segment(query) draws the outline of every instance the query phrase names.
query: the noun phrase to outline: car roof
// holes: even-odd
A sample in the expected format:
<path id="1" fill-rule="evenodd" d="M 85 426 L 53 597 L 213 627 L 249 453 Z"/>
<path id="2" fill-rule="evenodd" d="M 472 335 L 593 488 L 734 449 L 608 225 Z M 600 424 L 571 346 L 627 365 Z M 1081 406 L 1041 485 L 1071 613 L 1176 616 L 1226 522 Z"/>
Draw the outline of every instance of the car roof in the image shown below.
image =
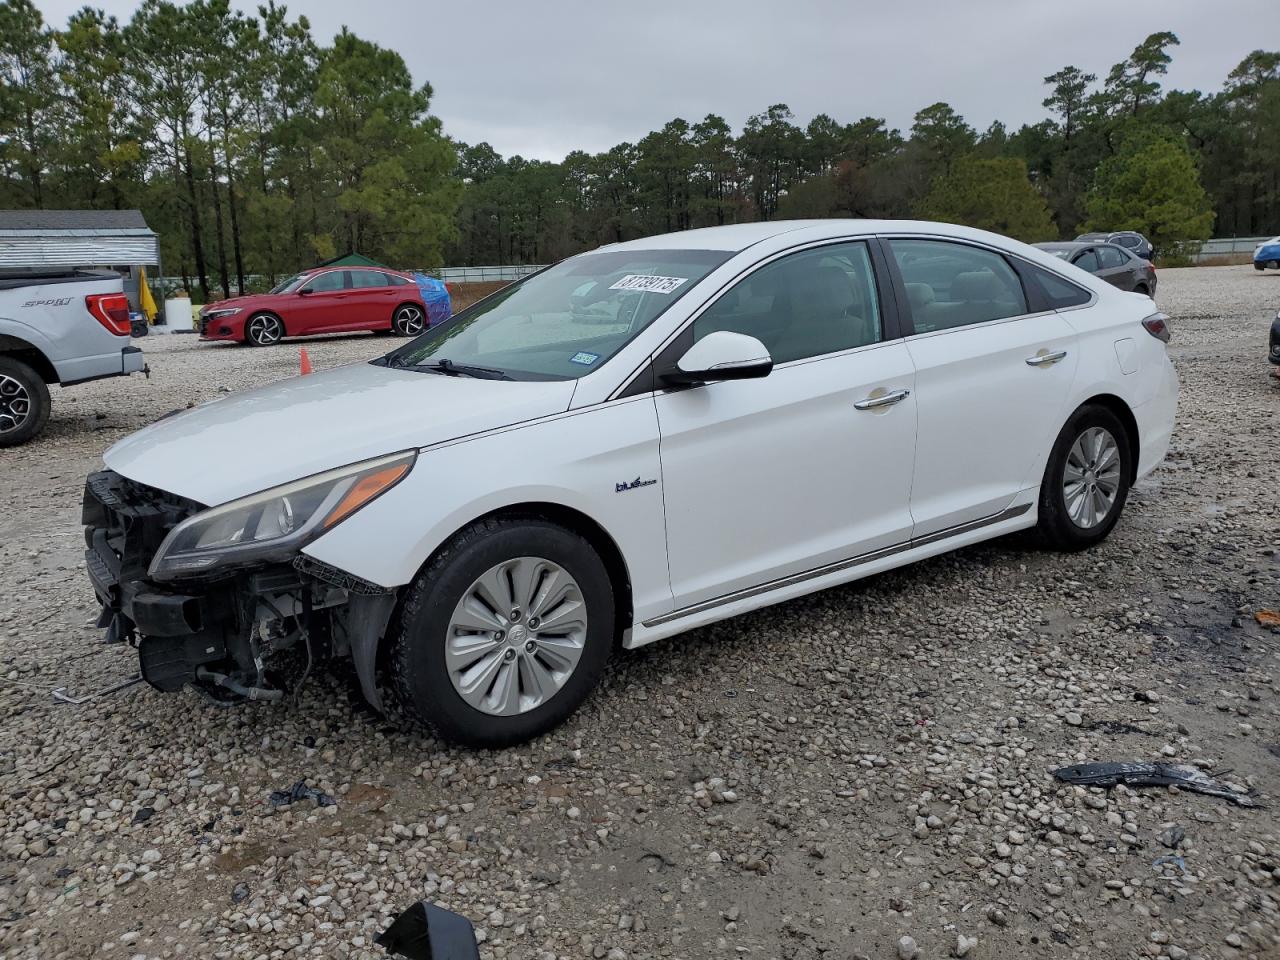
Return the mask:
<path id="1" fill-rule="evenodd" d="M 874 234 L 923 234 L 988 242 L 996 240 L 1004 244 L 1017 242 L 982 230 L 942 222 L 888 219 L 829 219 L 767 221 L 701 228 L 647 237 L 608 245 L 597 249 L 601 252 L 635 251 L 669 249 L 739 252 L 758 243 L 792 232 L 806 231 L 805 240 Z"/>
<path id="2" fill-rule="evenodd" d="M 1032 244 L 1038 249 L 1051 251 L 1056 250 L 1073 250 L 1082 249 L 1099 245 L 1098 241 L 1078 241 L 1071 241 L 1043 242 Z"/>

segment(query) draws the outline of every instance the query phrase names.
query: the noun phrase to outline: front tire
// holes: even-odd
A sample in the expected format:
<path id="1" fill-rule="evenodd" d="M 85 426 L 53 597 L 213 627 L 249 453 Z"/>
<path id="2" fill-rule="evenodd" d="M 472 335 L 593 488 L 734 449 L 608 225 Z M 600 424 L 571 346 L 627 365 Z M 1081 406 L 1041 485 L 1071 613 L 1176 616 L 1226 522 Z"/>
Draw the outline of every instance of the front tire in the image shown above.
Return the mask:
<path id="1" fill-rule="evenodd" d="M 272 314 L 262 313 L 250 317 L 245 326 L 245 340 L 248 345 L 262 347 L 278 344 L 285 334 L 285 328 L 280 318 Z"/>
<path id="2" fill-rule="evenodd" d="M 43 379 L 32 367 L 15 358 L 0 356 L 0 447 L 16 446 L 28 441 L 43 429 L 50 415 L 51 403 L 48 389 Z"/>
<path id="3" fill-rule="evenodd" d="M 1133 469 L 1130 439 L 1127 428 L 1113 412 L 1101 406 L 1087 405 L 1076 411 L 1060 431 L 1049 458 L 1040 490 L 1038 533 L 1046 546 L 1063 551 L 1080 551 L 1101 542 L 1116 524 L 1127 500 Z"/>
<path id="4" fill-rule="evenodd" d="M 542 519 L 482 520 L 465 529 L 430 562 L 408 591 L 390 652 L 389 671 L 396 698 L 409 717 L 430 724 L 447 740 L 475 747 L 499 748 L 526 741 L 551 730 L 572 714 L 596 685 L 614 645 L 615 603 L 608 571 L 592 546 L 576 533 Z"/>

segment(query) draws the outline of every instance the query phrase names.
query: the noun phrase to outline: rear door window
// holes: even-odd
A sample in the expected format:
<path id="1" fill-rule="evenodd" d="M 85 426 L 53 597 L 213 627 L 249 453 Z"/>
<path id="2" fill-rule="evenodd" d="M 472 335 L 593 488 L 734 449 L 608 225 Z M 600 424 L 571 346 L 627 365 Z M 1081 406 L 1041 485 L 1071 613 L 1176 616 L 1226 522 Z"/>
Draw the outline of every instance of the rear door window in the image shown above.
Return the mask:
<path id="1" fill-rule="evenodd" d="M 915 334 L 931 332 L 1024 315 L 1030 312 L 1020 278 L 1003 256 L 991 250 L 943 240 L 897 239 L 889 242 L 903 280 Z"/>
<path id="2" fill-rule="evenodd" d="M 332 292 L 344 289 L 347 285 L 346 281 L 347 271 L 330 271 L 314 277 L 305 287 L 314 293 Z"/>
<path id="3" fill-rule="evenodd" d="M 1076 257 L 1072 262 L 1077 266 L 1091 273 L 1096 273 L 1100 268 L 1100 262 L 1096 250 L 1089 249 Z"/>
<path id="4" fill-rule="evenodd" d="M 1125 266 L 1128 260 L 1126 254 L 1116 247 L 1107 246 L 1098 248 L 1098 253 L 1100 262 L 1102 269 L 1112 269 Z"/>
<path id="5" fill-rule="evenodd" d="M 352 288 L 371 288 L 387 286 L 386 275 L 377 271 L 363 270 L 350 271 Z"/>

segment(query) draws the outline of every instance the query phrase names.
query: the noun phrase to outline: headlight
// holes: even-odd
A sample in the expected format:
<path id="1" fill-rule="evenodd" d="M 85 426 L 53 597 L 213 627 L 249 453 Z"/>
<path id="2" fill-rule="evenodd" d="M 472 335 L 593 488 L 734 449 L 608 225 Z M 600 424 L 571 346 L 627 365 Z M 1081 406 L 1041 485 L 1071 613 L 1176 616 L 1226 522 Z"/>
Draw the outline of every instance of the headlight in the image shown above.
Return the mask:
<path id="1" fill-rule="evenodd" d="M 218 309 L 210 310 L 203 313 L 204 318 L 212 320 L 231 316 L 242 312 L 243 308 L 237 307 L 236 308 Z"/>
<path id="2" fill-rule="evenodd" d="M 149 575 L 156 580 L 172 579 L 236 565 L 286 559 L 312 540 L 381 495 L 406 476 L 416 460 L 416 451 L 407 451 L 321 473 L 213 508 L 188 518 L 170 531 L 150 564 Z"/>

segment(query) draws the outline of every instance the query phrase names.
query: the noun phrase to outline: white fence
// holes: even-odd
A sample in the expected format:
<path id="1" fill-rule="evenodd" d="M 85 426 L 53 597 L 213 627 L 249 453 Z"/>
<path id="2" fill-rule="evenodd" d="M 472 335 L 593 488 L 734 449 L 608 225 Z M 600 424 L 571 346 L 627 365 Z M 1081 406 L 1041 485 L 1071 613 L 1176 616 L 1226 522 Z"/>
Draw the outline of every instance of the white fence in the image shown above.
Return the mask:
<path id="1" fill-rule="evenodd" d="M 1271 238 L 1267 237 L 1245 237 L 1241 238 L 1216 238 L 1204 242 L 1197 253 L 1191 258 L 1196 262 L 1202 262 L 1221 257 L 1245 255 L 1252 256 L 1255 246 L 1260 243 Z"/>
<path id="2" fill-rule="evenodd" d="M 438 270 L 427 272 L 448 283 L 468 283 L 502 281 L 515 281 L 543 269 L 545 265 L 510 265 L 500 266 L 443 267 Z"/>

